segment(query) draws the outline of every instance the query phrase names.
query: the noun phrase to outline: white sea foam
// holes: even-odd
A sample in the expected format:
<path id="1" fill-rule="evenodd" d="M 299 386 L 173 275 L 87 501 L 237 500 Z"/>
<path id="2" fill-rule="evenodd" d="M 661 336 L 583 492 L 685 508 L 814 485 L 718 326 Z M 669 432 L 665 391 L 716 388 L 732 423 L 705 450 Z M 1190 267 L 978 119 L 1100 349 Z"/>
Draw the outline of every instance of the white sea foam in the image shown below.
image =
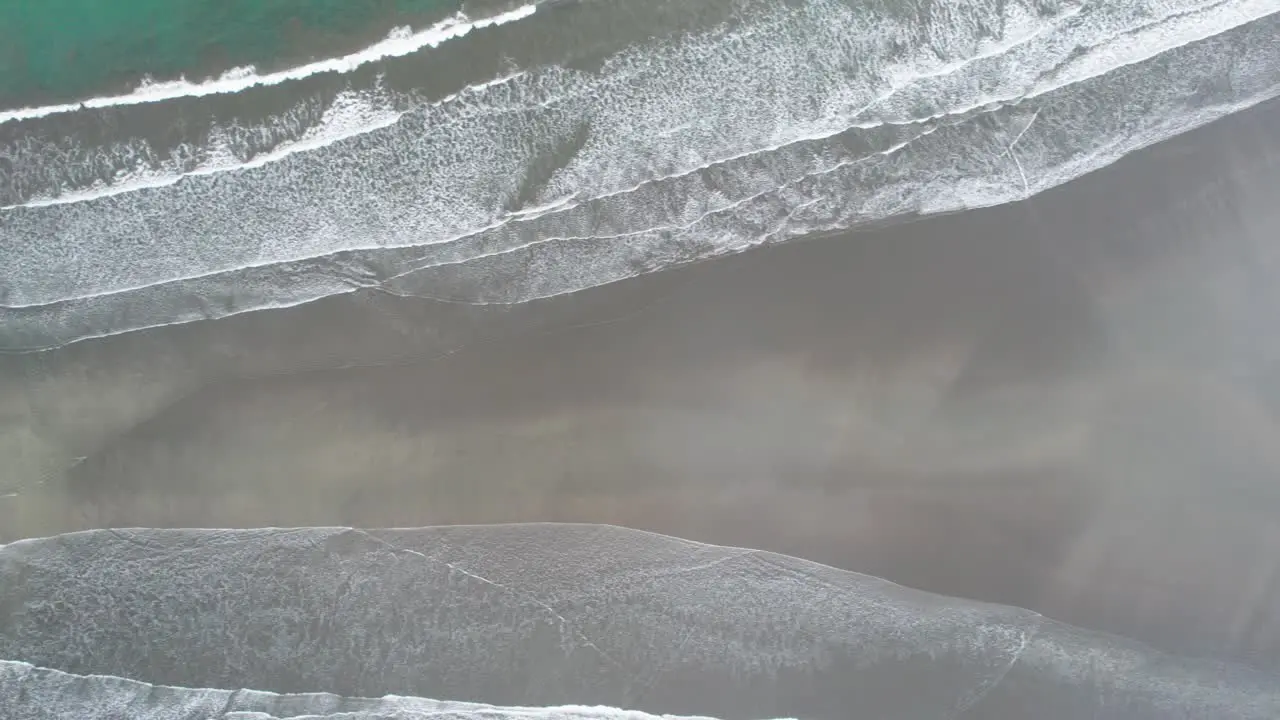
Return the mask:
<path id="1" fill-rule="evenodd" d="M 191 170 L 174 172 L 147 168 L 119 173 L 111 182 L 99 181 L 90 186 L 54 196 L 35 197 L 23 203 L 20 207 L 35 207 L 80 202 L 141 190 L 173 185 L 185 177 L 252 169 L 284 158 L 292 154 L 321 148 L 343 139 L 388 126 L 399 118 L 400 112 L 378 104 L 376 100 L 354 93 L 345 93 L 336 99 L 333 105 L 317 125 L 307 130 L 296 140 L 282 142 L 268 152 L 258 154 L 248 160 L 242 160 L 231 150 L 225 136 L 215 132 L 204 152 L 205 160 Z M 0 210 L 7 210 L 19 206 L 4 206 Z"/>
<path id="2" fill-rule="evenodd" d="M 1049 44 L 1047 49 L 1036 45 L 1036 64 L 1042 65 L 1056 57 L 1070 57 L 1063 52 L 1091 39 L 1098 44 L 1093 51 L 1066 63 L 1068 72 L 1055 72 L 1055 83 L 1042 83 L 1021 94 L 987 95 L 962 107 L 948 109 L 939 114 L 966 112 L 993 102 L 1006 102 L 1017 97 L 1031 97 L 1119 65 L 1150 56 L 1166 49 L 1223 31 L 1273 9 L 1274 0 L 1245 0 L 1224 8 L 1227 2 L 1176 8 L 1177 14 L 1159 6 L 1152 9 L 1152 19 L 1144 25 L 1120 26 L 1116 18 L 1098 17 L 1098 13 L 1089 13 L 1082 23 L 1084 30 L 1065 24 L 1081 15 L 1080 7 L 1066 7 L 1052 23 L 1036 22 L 1017 8 L 1004 19 L 1008 25 L 1005 38 L 993 43 L 979 42 L 977 54 L 928 69 L 927 62 L 921 63 L 924 70 L 914 65 L 891 65 L 883 71 L 890 84 L 889 92 L 872 100 L 861 112 L 892 104 L 919 108 L 923 96 L 944 94 L 928 83 L 968 73 L 981 63 L 1015 61 L 1022 65 L 1022 58 L 1008 56 L 1039 39 Z M 173 179 L 137 181 L 126 176 L 119 191 L 163 184 Z M 59 202 L 90 199 L 108 191 L 72 192 Z M 363 132 L 349 123 L 342 131 L 329 134 L 331 142 Z M 372 131 L 384 126 L 383 122 L 369 121 L 363 131 Z M 1104 36 L 1118 27 L 1122 29 L 1121 41 Z M 51 198 L 40 197 L 27 204 L 49 203 Z M 324 145 L 314 141 L 306 144 L 306 149 L 316 149 Z M 283 157 L 288 153 L 274 153 L 266 161 Z M 991 67 L 977 68 L 988 75 Z M 66 149 L 50 150 L 64 154 Z M 24 161 L 20 154 L 15 163 Z"/>
<path id="3" fill-rule="evenodd" d="M 162 686 L 105 674 L 77 675 L 20 662 L 0 660 L 0 703 L 10 708 L 14 720 L 35 716 L 71 720 L 116 720 L 126 716 L 131 720 L 428 720 L 712 720 L 695 716 L 660 715 L 606 706 L 565 705 L 548 707 L 496 706 L 482 703 L 446 701 L 424 698 L 389 695 L 379 698 L 348 698 L 329 693 L 280 694 L 247 689 L 235 690 Z"/>
<path id="4" fill-rule="evenodd" d="M 342 528 L 227 530 L 104 530 L 19 541 L 0 548 L 0 602 L 20 610 L 0 618 L 0 705 L 16 720 L 39 718 L 174 720 L 216 718 L 523 718 L 527 720 L 646 720 L 657 717 L 956 718 L 978 708 L 994 717 L 1022 717 L 1009 707 L 1035 707 L 1037 720 L 1094 717 L 1157 720 L 1175 716 L 1273 720 L 1280 711 L 1280 686 L 1274 677 L 1247 668 L 1168 656 L 1133 642 L 1056 623 L 1026 610 L 942 597 L 790 557 L 747 549 L 712 546 L 611 526 L 535 524 L 360 531 Z M 291 694 L 281 686 L 345 690 Z M 425 698 L 481 698 L 485 704 Z"/>
<path id="5" fill-rule="evenodd" d="M 0 214 L 0 233 L 12 239 L 0 261 L 1 287 L 14 335 L 46 340 L 10 340 L 10 347 L 40 346 L 152 326 L 291 305 L 362 287 L 479 303 L 508 303 L 555 295 L 758 244 L 917 213 L 942 212 L 1017 200 L 1109 163 L 1123 154 L 1276 95 L 1279 66 L 1277 0 L 1055 6 L 1035 16 L 1037 5 L 968 6 L 925 23 L 896 20 L 843 4 L 816 0 L 802 7 L 763 14 L 743 27 L 619 51 L 597 73 L 547 66 L 405 113 L 368 132 L 351 131 L 237 171 L 186 175 L 181 182 L 58 205 L 14 208 Z"/>
<path id="6" fill-rule="evenodd" d="M 202 149 L 203 159 L 190 169 L 160 169 L 146 168 L 119 172 L 109 183 L 99 180 L 88 186 L 56 195 L 34 197 L 18 205 L 0 206 L 0 210 L 10 210 L 19 207 L 38 207 L 87 201 L 135 191 L 172 185 L 187 177 L 254 169 L 286 158 L 296 153 L 318 150 L 343 140 L 384 128 L 399 120 L 404 112 L 395 108 L 393 99 L 384 93 L 347 91 L 337 95 L 315 125 L 309 127 L 296 138 L 281 142 L 268 151 L 259 153 L 244 161 L 233 149 L 225 130 L 215 127 L 207 147 Z M 462 89 L 439 100 L 436 104 L 453 102 L 466 93 L 478 91 L 516 79 L 524 73 L 515 73 Z M 135 156 L 151 155 L 147 147 L 133 147 L 128 151 Z"/>
<path id="7" fill-rule="evenodd" d="M 884 122 L 911 122 L 975 111 L 989 104 L 1029 99 L 1201 39 L 1207 38 L 1276 11 L 1276 0 L 1216 0 L 1212 2 L 1172 6 L 1152 3 L 1147 8 L 1133 7 L 1109 17 L 1103 12 L 1067 5 L 1049 22 L 1039 21 L 1016 5 L 1005 19 L 1005 36 L 994 42 L 975 41 L 975 54 L 938 64 L 935 58 L 884 66 L 883 75 L 888 89 L 845 117 L 827 118 L 834 123 L 870 114 L 885 116 Z M 147 170 L 123 173 L 109 182 L 98 180 L 90 187 L 54 196 L 38 194 L 27 200 L 0 209 L 80 201 L 134 190 L 171 184 L 186 174 L 204 172 L 204 166 L 196 171 Z M 299 151 L 319 149 L 330 143 L 385 127 L 391 121 L 372 117 L 365 123 L 348 122 L 331 132 L 309 132 L 306 140 L 284 143 L 296 147 L 265 153 L 241 164 L 225 158 L 207 164 L 209 172 L 257 167 Z M 918 109 L 954 93 L 955 84 L 1002 74 L 1012 62 L 1016 79 L 1033 70 L 1042 74 L 1033 84 L 1007 92 L 991 92 L 968 98 L 932 114 L 919 114 Z M 76 164 L 75 154 L 95 149 L 70 149 L 61 145 L 45 151 L 59 154 L 64 162 Z M 149 155 L 148 148 L 132 147 L 127 152 L 132 155 Z M 13 151 L 15 165 L 26 160 L 21 151 Z M 803 133 L 777 141 L 784 143 L 803 139 Z M 1088 53 L 1075 52 L 1092 43 Z M 1132 17 L 1141 14 L 1144 22 L 1135 22 Z M 236 80 L 247 81 L 242 72 Z"/>
<path id="8" fill-rule="evenodd" d="M 842 112 L 818 121 L 842 130 L 859 117 L 874 113 L 886 122 L 932 119 L 950 114 L 969 112 L 988 104 L 1032 97 L 1123 65 L 1145 59 L 1173 47 L 1216 34 L 1276 10 L 1275 0 L 1220 0 L 1216 2 L 1167 7 L 1162 4 L 1131 7 L 1126 10 L 1082 10 L 1080 6 L 1065 5 L 1045 20 L 1016 5 L 997 21 L 1006 25 L 997 41 L 982 40 L 981 26 L 965 28 L 961 21 L 955 38 L 940 37 L 942 54 L 958 56 L 939 63 L 936 58 L 884 64 L 868 61 L 873 71 L 863 78 L 850 78 L 852 87 L 887 82 L 887 90 L 859 108 L 844 108 Z M 1006 73 L 1012 75 L 1008 91 L 973 94 L 968 86 L 975 76 L 986 81 Z M 57 201 L 41 195 L 22 205 L 87 200 L 108 192 L 96 188 L 89 191 L 74 192 Z M 334 141 L 383 127 L 383 122 L 369 121 L 363 130 L 351 123 L 329 137 Z M 77 163 L 75 154 L 94 151 L 58 145 L 47 149 L 69 164 L 88 164 L 82 159 Z M 804 131 L 791 131 L 785 125 L 780 143 L 802 138 Z M 132 182 L 128 176 L 116 183 L 135 189 L 152 186 L 153 182 Z M 36 165 L 20 151 L 13 151 L 15 164 Z M 932 115 L 921 115 L 917 109 L 932 104 L 944 106 Z M 957 82 L 964 90 L 954 105 L 944 102 L 954 95 Z M 130 148 L 131 155 L 148 155 L 146 149 Z M 866 18 L 854 18 L 853 28 L 866 24 Z M 964 43 L 971 42 L 973 55 L 964 54 Z M 803 129 L 813 119 L 795 118 Z M 310 142 L 306 149 L 319 149 L 324 143 Z M 657 134 L 665 138 L 672 136 L 669 128 Z M 276 153 L 268 159 L 279 159 L 289 153 Z M 1078 53 L 1079 47 L 1090 47 L 1090 52 Z M 1030 86 L 1018 84 L 1023 81 L 1036 80 Z M 1132 18 L 1143 14 L 1140 24 Z M 875 51 L 875 43 L 863 47 Z M 836 26 L 842 18 L 831 18 Z M 945 45 L 960 44 L 955 50 Z"/>
<path id="9" fill-rule="evenodd" d="M 529 17 L 536 12 L 536 4 L 527 4 L 490 17 L 470 19 L 461 13 L 418 32 L 412 32 L 406 27 L 394 29 L 386 39 L 352 54 L 315 62 L 281 71 L 260 75 L 251 67 L 235 68 L 224 73 L 218 79 L 204 82 L 191 82 L 184 79 L 165 82 L 146 82 L 130 93 L 116 96 L 89 98 L 81 102 L 0 111 L 0 123 L 41 117 L 78 110 L 82 107 L 100 108 L 160 102 L 172 99 L 234 93 L 256 86 L 276 85 L 324 73 L 348 73 L 363 65 L 386 59 L 407 55 L 466 35 L 473 30 L 510 23 Z"/>

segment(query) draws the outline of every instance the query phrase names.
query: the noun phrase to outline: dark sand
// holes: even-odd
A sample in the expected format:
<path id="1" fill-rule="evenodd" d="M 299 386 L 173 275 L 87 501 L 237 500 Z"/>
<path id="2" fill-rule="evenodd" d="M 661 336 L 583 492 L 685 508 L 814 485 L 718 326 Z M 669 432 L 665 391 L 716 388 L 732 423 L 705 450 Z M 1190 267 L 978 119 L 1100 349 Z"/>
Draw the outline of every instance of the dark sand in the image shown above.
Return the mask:
<path id="1" fill-rule="evenodd" d="M 789 553 L 942 593 L 1022 605 L 1075 624 L 1125 634 L 1170 650 L 1274 664 L 1280 656 L 1280 301 L 1280 104 L 1272 103 L 1170 141 L 1025 203 L 772 248 L 519 307 L 473 307 L 365 292 L 295 308 L 80 343 L 49 353 L 0 357 L 0 456 L 14 459 L 0 474 L 0 536 L 10 539 L 101 526 L 416 525 L 550 520 L 616 523 L 699 540 Z"/>

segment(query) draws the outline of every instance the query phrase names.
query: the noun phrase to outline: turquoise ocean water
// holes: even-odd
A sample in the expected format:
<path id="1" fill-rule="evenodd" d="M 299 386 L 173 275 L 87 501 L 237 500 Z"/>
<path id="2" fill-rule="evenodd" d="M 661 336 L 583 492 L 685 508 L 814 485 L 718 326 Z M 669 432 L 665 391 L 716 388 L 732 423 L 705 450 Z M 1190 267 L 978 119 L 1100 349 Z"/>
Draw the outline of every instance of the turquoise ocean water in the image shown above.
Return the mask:
<path id="1" fill-rule="evenodd" d="M 134 85 L 145 75 L 160 80 L 186 75 L 192 80 L 241 66 L 273 67 L 349 51 L 399 25 L 420 26 L 458 8 L 455 0 L 112 0 L 3 0 L 0 4 L 0 107 L 15 107 L 38 101 L 67 100 L 90 96 L 106 88 L 118 90 Z"/>

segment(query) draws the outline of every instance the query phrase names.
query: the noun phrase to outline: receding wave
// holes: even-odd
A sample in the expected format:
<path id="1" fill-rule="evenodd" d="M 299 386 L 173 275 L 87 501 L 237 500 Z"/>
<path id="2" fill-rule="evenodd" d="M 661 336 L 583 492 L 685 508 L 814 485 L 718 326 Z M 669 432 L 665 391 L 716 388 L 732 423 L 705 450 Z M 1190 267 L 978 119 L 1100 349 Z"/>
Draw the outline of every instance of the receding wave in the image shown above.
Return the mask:
<path id="1" fill-rule="evenodd" d="M 883 8 L 816 0 L 756 13 L 742 23 L 678 39 L 619 49 L 594 71 L 567 66 L 530 67 L 426 105 L 370 88 L 342 94 L 313 117 L 378 118 L 366 123 L 313 122 L 251 160 L 201 161 L 171 170 L 124 168 L 120 180 L 67 188 L 37 201 L 43 180 L 23 181 L 18 206 L 0 212 L 7 253 L 0 271 L 6 350 L 41 349 L 85 338 L 301 303 L 361 288 L 474 303 L 516 303 L 553 296 L 765 243 L 913 215 L 954 211 L 1018 200 L 1081 175 L 1145 146 L 1280 94 L 1279 2 L 1268 0 L 1144 4 L 984 3 L 926 16 L 894 16 Z M 75 138 L 23 146 L 24 157 L 78 157 Z M 169 152 L 126 143 L 119 158 L 159 158 Z M 14 165 L 46 168 L 60 163 L 32 161 Z"/>
<path id="2" fill-rule="evenodd" d="M 400 718 L 433 715 L 644 719 L 644 713 L 723 718 L 1026 718 L 1044 719 L 1205 717 L 1258 720 L 1280 716 L 1280 681 L 1243 667 L 1172 657 L 1132 642 L 1054 622 L 1028 611 L 932 595 L 870 577 L 767 552 L 705 545 L 611 526 L 536 524 L 365 531 L 342 528 L 227 530 L 101 530 L 12 543 L 0 551 L 0 658 L 0 705 L 23 710 L 16 717 L 112 717 L 124 707 L 133 718 L 296 717 Z"/>

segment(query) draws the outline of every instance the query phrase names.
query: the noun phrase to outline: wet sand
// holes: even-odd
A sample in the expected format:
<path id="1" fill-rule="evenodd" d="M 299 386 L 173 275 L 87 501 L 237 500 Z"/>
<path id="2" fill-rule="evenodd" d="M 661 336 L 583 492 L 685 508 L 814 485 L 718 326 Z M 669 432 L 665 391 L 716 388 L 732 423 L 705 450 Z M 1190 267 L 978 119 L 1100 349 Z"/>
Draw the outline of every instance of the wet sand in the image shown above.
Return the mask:
<path id="1" fill-rule="evenodd" d="M 369 527 L 546 520 L 614 523 L 698 540 L 780 551 L 941 593 L 1020 605 L 1078 625 L 1128 635 L 1168 650 L 1272 664 L 1280 659 L 1280 485 L 1280 243 L 1280 104 L 1272 103 L 1177 138 L 1024 203 L 766 249 L 521 306 L 469 306 L 364 292 L 294 308 L 78 343 L 53 352 L 0 357 L 0 455 L 14 459 L 1 474 L 0 536 L 10 539 L 91 527 L 351 525 Z"/>

